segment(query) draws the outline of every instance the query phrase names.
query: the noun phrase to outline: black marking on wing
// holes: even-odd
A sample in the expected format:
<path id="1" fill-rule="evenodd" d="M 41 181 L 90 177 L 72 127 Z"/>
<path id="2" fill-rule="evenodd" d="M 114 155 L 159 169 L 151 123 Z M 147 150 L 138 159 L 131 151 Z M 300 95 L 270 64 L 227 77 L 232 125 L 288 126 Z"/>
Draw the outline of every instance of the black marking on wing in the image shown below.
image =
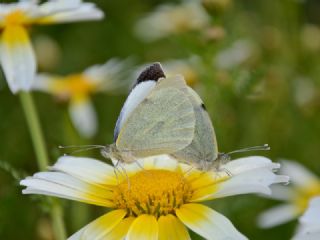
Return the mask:
<path id="1" fill-rule="evenodd" d="M 206 111 L 208 110 L 206 108 L 203 102 L 201 105 L 201 107 L 202 109 Z"/>
<path id="2" fill-rule="evenodd" d="M 150 80 L 157 81 L 158 81 L 159 78 L 165 78 L 165 75 L 161 66 L 160 63 L 155 63 L 148 67 L 143 71 L 141 73 L 137 79 L 136 84 L 134 85 L 136 85 L 142 82 Z"/>

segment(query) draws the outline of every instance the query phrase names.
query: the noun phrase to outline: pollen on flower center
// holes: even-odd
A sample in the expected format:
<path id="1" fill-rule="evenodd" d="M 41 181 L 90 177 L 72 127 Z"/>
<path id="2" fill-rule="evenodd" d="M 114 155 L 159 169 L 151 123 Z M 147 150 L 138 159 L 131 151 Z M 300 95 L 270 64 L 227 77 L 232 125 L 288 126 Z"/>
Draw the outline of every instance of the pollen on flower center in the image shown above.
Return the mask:
<path id="1" fill-rule="evenodd" d="M 25 14 L 20 10 L 16 10 L 5 16 L 4 23 L 5 26 L 12 25 L 21 25 L 25 23 L 26 23 L 27 18 Z"/>
<path id="2" fill-rule="evenodd" d="M 192 194 L 192 190 L 189 184 L 181 173 L 164 170 L 144 170 L 124 181 L 117 186 L 114 192 L 114 200 L 117 208 L 127 209 L 129 215 L 137 216 L 141 214 L 151 214 L 157 217 L 161 215 L 165 215 L 169 213 L 173 213 L 175 209 L 179 207 L 190 199 Z"/>

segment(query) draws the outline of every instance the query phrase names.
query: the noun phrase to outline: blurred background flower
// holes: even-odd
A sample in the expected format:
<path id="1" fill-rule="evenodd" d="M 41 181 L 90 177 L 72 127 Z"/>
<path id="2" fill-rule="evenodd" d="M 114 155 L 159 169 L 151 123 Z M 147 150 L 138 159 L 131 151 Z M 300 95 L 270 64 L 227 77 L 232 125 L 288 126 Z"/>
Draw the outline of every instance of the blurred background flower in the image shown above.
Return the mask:
<path id="1" fill-rule="evenodd" d="M 189 86 L 194 87 L 201 81 L 200 75 L 203 70 L 201 65 L 202 65 L 201 59 L 197 56 L 192 56 L 186 59 L 175 59 L 164 61 L 161 63 L 163 67 L 167 77 L 174 76 L 178 74 L 179 74 L 183 75 L 186 81 Z"/>
<path id="2" fill-rule="evenodd" d="M 202 6 L 200 1 L 196 0 L 185 0 L 178 4 L 174 4 L 170 3 L 164 4 L 156 8 L 154 12 L 150 13 L 142 19 L 138 21 L 135 29 L 138 36 L 142 39 L 147 41 L 151 41 L 159 39 L 167 36 L 171 34 L 177 34 L 189 31 L 196 30 L 200 30 L 209 25 L 210 18 Z"/>
<path id="3" fill-rule="evenodd" d="M 319 178 L 297 162 L 290 161 L 286 160 L 287 161 L 282 161 L 282 166 L 281 170 L 282 174 L 287 174 L 290 178 L 291 186 L 276 186 L 273 188 L 273 192 L 270 197 L 278 200 L 282 200 L 286 201 L 283 205 L 277 206 L 266 211 L 260 215 L 258 223 L 262 227 L 273 227 L 277 225 L 282 224 L 297 218 L 303 214 L 306 210 L 311 199 L 317 196 L 320 196 L 320 178 Z"/>
<path id="4" fill-rule="evenodd" d="M 257 49 L 252 41 L 245 39 L 241 39 L 232 43 L 232 46 L 217 53 L 215 57 L 215 62 L 217 66 L 217 68 L 224 69 L 229 69 L 237 67 L 241 67 L 241 64 L 243 64 L 247 62 L 251 59 L 253 58 L 257 51 Z"/>
<path id="5" fill-rule="evenodd" d="M 60 46 L 55 39 L 52 38 L 47 35 L 42 34 L 40 34 L 34 38 L 34 48 L 39 72 L 48 71 L 55 69 L 61 60 L 62 51 Z"/>
<path id="6" fill-rule="evenodd" d="M 320 238 L 320 221 L 319 217 L 320 211 L 320 197 L 316 197 L 310 200 L 308 209 L 305 212 L 299 219 L 300 224 L 297 232 L 293 238 L 293 240 L 315 240 Z"/>
<path id="7" fill-rule="evenodd" d="M 63 0 L 51 1 L 41 4 L 37 1 L 29 0 L 8 4 L 0 3 L 0 27 L 1 33 L 0 50 L 0 61 L 11 91 L 15 93 L 21 90 L 29 91 L 31 87 L 37 69 L 35 56 L 33 48 L 29 38 L 28 29 L 26 29 L 32 25 L 43 24 L 50 24 L 88 20 L 97 20 L 102 18 L 104 14 L 92 4 L 88 3 L 82 3 L 82 1 L 65 1 Z"/>
<path id="8" fill-rule="evenodd" d="M 60 101 L 69 101 L 69 114 L 74 126 L 83 137 L 90 138 L 96 133 L 98 126 L 96 113 L 90 99 L 91 95 L 98 92 L 107 92 L 110 94 L 115 94 L 127 91 L 131 85 L 131 82 L 126 74 L 130 68 L 129 60 L 124 60 L 112 59 L 101 65 L 95 65 L 88 68 L 81 73 L 76 73 L 65 76 L 60 76 L 43 73 L 37 75 L 33 89 L 43 91 L 53 95 Z"/>

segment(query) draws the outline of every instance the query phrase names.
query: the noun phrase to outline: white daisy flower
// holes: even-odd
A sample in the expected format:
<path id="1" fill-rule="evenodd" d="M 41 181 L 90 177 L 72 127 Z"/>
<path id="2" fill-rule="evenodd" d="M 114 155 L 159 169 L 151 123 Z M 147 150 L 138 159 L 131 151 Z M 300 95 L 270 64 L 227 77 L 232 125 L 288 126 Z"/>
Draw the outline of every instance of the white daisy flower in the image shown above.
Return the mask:
<path id="1" fill-rule="evenodd" d="M 114 167 L 94 159 L 79 157 L 63 156 L 58 161 L 48 172 L 40 172 L 23 180 L 19 183 L 27 188 L 23 190 L 23 194 L 40 194 L 59 197 L 97 205 L 113 209 L 87 225 L 71 236 L 69 240 L 84 239 L 126 239 L 130 240 L 143 239 L 190 239 L 187 227 L 206 239 L 219 240 L 227 239 L 239 240 L 247 238 L 236 229 L 228 219 L 219 213 L 201 203 L 201 202 L 234 195 L 252 193 L 271 194 L 269 186 L 276 183 L 287 183 L 288 177 L 274 174 L 274 170 L 278 169 L 280 165 L 272 162 L 268 159 L 263 157 L 250 157 L 234 160 L 221 167 L 227 172 L 201 172 L 188 165 L 179 163 L 168 156 L 162 155 L 138 160 L 139 164 L 123 165 L 126 174 L 118 172 L 115 176 Z"/>
<path id="2" fill-rule="evenodd" d="M 139 21 L 137 23 L 135 29 L 138 36 L 142 39 L 148 41 L 153 41 L 167 36 L 171 34 L 177 34 L 185 32 L 192 30 L 200 30 L 208 26 L 210 21 L 210 17 L 202 6 L 200 1 L 190 0 L 186 0 L 179 4 L 164 4 L 158 7 L 154 12 L 150 13 Z"/>
<path id="3" fill-rule="evenodd" d="M 95 65 L 88 68 L 81 73 L 76 73 L 65 76 L 60 76 L 44 73 L 36 75 L 36 81 L 32 88 L 36 90 L 44 91 L 53 95 L 61 100 L 67 101 L 70 103 L 69 108 L 70 117 L 75 127 L 81 135 L 88 138 L 93 136 L 97 130 L 97 119 L 95 111 L 89 96 L 98 92 L 102 92 L 106 91 L 112 93 L 129 88 L 129 84 L 128 80 L 125 76 L 129 61 L 125 60 L 121 61 L 116 59 L 112 59 L 101 65 Z"/>
<path id="4" fill-rule="evenodd" d="M 42 4 L 35 0 L 29 0 L 16 3 L 0 4 L 0 62 L 11 91 L 15 93 L 22 90 L 29 91 L 33 82 L 37 67 L 36 64 L 35 54 L 28 33 L 28 28 L 33 25 L 44 24 L 51 24 L 87 20 L 95 20 L 103 18 L 103 12 L 95 7 L 93 3 L 84 3 L 80 0 L 54 0 L 48 1 Z"/>
<path id="5" fill-rule="evenodd" d="M 308 206 L 310 199 L 317 196 L 320 196 L 320 179 L 300 164 L 296 162 L 286 160 L 281 163 L 282 164 L 281 173 L 289 176 L 291 182 L 290 186 L 275 186 L 271 189 L 273 194 L 269 197 L 279 200 L 285 201 L 286 202 L 278 206 L 272 208 L 266 211 L 259 216 L 258 223 L 260 227 L 267 228 L 282 224 L 297 218 L 303 214 Z"/>

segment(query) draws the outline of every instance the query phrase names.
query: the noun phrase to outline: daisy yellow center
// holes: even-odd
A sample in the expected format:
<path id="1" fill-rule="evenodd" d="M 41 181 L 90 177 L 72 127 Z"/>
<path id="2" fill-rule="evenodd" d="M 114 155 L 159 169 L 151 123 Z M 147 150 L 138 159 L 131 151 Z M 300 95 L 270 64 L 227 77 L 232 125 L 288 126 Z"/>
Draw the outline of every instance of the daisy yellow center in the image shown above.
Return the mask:
<path id="1" fill-rule="evenodd" d="M 316 196 L 320 196 L 320 182 L 313 182 L 308 185 L 308 187 L 298 189 L 297 191 L 295 200 L 294 200 L 299 212 L 303 212 L 307 209 L 310 199 Z"/>
<path id="2" fill-rule="evenodd" d="M 127 210 L 129 215 L 137 216 L 141 214 L 150 214 L 158 217 L 161 215 L 165 215 L 169 213 L 174 213 L 174 210 L 188 201 L 192 195 L 192 190 L 189 184 L 181 173 L 164 170 L 144 170 L 132 176 L 118 185 L 114 192 L 114 200 L 117 207 L 118 208 Z"/>
<path id="3" fill-rule="evenodd" d="M 54 81 L 54 82 L 52 86 L 53 90 L 57 95 L 65 97 L 71 97 L 71 96 L 80 98 L 84 97 L 88 95 L 96 89 L 96 85 L 85 76 L 81 74 L 75 74 L 67 77 L 63 79 L 58 81 Z"/>
<path id="4" fill-rule="evenodd" d="M 25 24 L 27 20 L 27 16 L 21 10 L 17 10 L 15 11 L 14 11 L 5 16 L 4 23 L 5 26 L 8 26 L 21 25 Z"/>

